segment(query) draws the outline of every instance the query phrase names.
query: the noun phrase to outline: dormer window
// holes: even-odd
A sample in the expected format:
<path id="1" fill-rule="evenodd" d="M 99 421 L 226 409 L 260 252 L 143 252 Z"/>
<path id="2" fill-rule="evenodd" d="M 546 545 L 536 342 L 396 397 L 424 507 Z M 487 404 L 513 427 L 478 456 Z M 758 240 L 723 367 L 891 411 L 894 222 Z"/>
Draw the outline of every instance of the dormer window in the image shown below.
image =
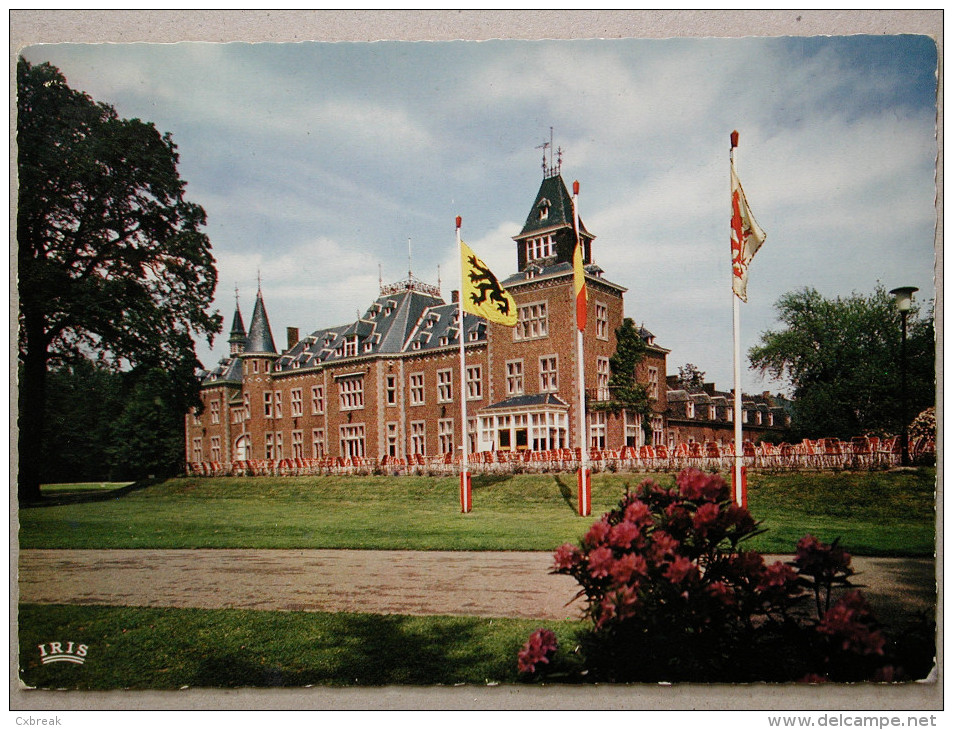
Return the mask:
<path id="1" fill-rule="evenodd" d="M 538 211 L 538 221 L 545 221 L 548 217 L 551 204 L 546 198 L 542 198 L 537 205 Z"/>
<path id="2" fill-rule="evenodd" d="M 353 335 L 347 338 L 344 345 L 344 355 L 349 357 L 350 356 L 357 356 L 358 347 L 357 336 Z"/>

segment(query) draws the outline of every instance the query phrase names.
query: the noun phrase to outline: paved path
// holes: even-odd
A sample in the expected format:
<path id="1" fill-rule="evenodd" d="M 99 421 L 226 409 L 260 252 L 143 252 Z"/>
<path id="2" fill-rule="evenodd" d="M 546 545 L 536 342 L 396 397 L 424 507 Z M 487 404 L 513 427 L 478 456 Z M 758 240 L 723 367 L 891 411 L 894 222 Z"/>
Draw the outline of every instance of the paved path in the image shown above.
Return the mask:
<path id="1" fill-rule="evenodd" d="M 548 619 L 579 618 L 581 600 L 566 606 L 576 594 L 577 585 L 571 577 L 551 575 L 552 553 L 534 552 L 434 552 L 400 551 L 199 549 L 195 550 L 23 550 L 19 557 L 19 585 L 21 602 L 308 611 L 351 611 L 421 615 L 459 615 Z M 899 612 L 933 610 L 935 599 L 934 560 L 924 559 L 854 558 L 853 563 L 865 592 L 882 621 Z"/>

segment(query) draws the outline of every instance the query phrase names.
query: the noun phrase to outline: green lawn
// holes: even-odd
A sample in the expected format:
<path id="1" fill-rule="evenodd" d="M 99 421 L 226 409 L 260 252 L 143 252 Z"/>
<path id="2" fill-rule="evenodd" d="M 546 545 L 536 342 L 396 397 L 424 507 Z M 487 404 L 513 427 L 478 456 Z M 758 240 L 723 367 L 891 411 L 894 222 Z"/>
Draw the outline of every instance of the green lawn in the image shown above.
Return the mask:
<path id="1" fill-rule="evenodd" d="M 124 493 L 114 499 L 21 509 L 19 513 L 21 548 L 315 548 L 455 550 L 552 550 L 563 542 L 577 540 L 593 520 L 616 503 L 627 485 L 634 487 L 647 475 L 599 474 L 593 476 L 593 518 L 582 518 L 575 513 L 575 475 L 533 475 L 475 476 L 472 513 L 460 514 L 456 477 L 342 477 L 174 479 Z M 790 552 L 798 539 L 809 531 L 827 542 L 837 537 L 856 555 L 933 556 L 935 537 L 935 469 L 922 469 L 911 472 L 759 474 L 749 475 L 749 509 L 768 531 L 748 544 L 765 552 Z M 663 483 L 671 483 L 673 476 L 652 475 Z"/>
<path id="2" fill-rule="evenodd" d="M 396 615 L 106 607 L 102 606 L 24 605 L 20 607 L 20 678 L 29 687 L 106 690 L 123 689 L 177 689 L 183 687 L 222 687 L 412 685 L 512 683 L 518 681 L 517 653 L 532 631 L 542 626 L 554 630 L 569 657 L 583 623 L 456 617 L 419 617 Z M 88 646 L 84 665 L 65 663 L 41 664 L 39 645 L 55 640 Z"/>

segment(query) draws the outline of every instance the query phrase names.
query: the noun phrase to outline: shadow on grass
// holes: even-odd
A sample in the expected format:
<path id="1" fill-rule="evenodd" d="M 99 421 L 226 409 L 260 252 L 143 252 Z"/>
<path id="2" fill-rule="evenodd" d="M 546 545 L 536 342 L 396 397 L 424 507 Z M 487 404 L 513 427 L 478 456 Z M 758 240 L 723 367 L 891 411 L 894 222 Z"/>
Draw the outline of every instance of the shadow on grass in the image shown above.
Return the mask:
<path id="1" fill-rule="evenodd" d="M 576 475 L 563 475 L 555 476 L 554 479 L 563 500 L 574 514 L 578 512 L 578 496 L 574 490 L 578 487 Z"/>
<path id="2" fill-rule="evenodd" d="M 164 481 L 165 479 L 150 478 L 138 481 L 120 488 L 109 490 L 89 492 L 80 492 L 42 496 L 39 501 L 27 503 L 19 505 L 20 509 L 28 508 L 60 506 L 74 504 L 102 502 L 121 498 L 135 491 L 139 491 Z"/>
<path id="3" fill-rule="evenodd" d="M 405 616 L 373 615 L 353 615 L 348 618 L 348 635 L 307 642 L 312 652 L 299 654 L 284 665 L 269 665 L 258 662 L 249 654 L 238 655 L 233 653 L 208 657 L 198 668 L 192 680 L 193 686 L 218 687 L 300 687 L 314 684 L 347 686 L 418 685 L 448 684 L 474 681 L 474 667 L 494 664 L 499 659 L 482 648 L 471 622 L 463 621 L 437 626 Z"/>

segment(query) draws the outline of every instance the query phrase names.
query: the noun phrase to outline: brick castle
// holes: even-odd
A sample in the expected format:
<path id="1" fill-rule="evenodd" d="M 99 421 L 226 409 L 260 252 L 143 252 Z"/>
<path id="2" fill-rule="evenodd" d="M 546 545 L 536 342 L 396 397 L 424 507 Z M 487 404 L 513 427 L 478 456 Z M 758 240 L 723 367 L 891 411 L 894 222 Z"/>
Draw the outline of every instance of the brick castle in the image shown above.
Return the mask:
<path id="1" fill-rule="evenodd" d="M 230 355 L 200 377 L 203 410 L 186 416 L 186 462 L 226 463 L 255 460 L 344 458 L 381 463 L 461 455 L 460 397 L 467 400 L 467 453 L 564 450 L 577 447 L 577 396 L 572 255 L 575 242 L 571 197 L 557 167 L 547 170 L 522 229 L 515 237 L 517 272 L 501 281 L 517 303 L 519 321 L 512 329 L 466 313 L 460 324 L 456 291 L 448 304 L 437 289 L 414 277 L 380 288 L 379 296 L 356 322 L 316 330 L 304 337 L 289 326 L 286 349 L 277 350 L 260 288 L 247 332 L 237 303 L 229 338 Z M 685 390 L 666 375 L 668 350 L 656 344 L 654 335 L 643 327 L 638 330 L 647 348 L 635 376 L 651 398 L 648 424 L 638 412 L 587 409 L 587 445 L 597 451 L 649 445 L 677 448 L 681 444 L 715 441 L 726 447 L 733 439 L 732 394 L 715 391 L 712 385 Z M 609 360 L 616 350 L 616 331 L 623 322 L 625 288 L 608 280 L 591 255 L 595 238 L 580 220 L 588 294 L 583 368 L 587 403 L 609 400 Z M 745 438 L 751 440 L 786 425 L 786 413 L 768 394 L 744 399 Z M 461 391 L 459 337 L 464 337 L 466 382 Z"/>

